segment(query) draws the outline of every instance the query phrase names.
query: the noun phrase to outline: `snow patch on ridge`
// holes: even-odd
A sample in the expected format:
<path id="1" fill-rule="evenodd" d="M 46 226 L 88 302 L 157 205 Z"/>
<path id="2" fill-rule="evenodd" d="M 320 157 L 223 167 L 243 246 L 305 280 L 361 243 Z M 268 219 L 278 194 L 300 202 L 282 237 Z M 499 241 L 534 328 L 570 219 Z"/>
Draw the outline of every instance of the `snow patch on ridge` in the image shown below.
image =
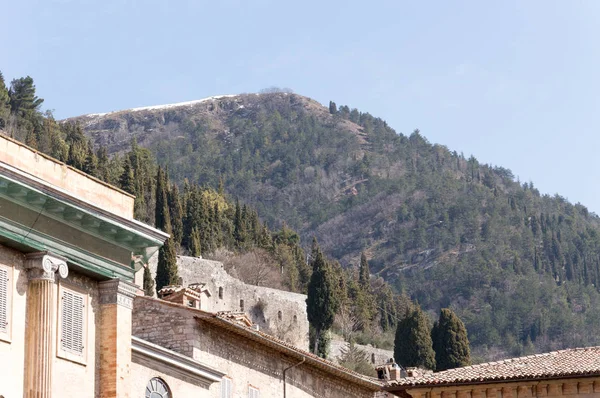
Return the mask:
<path id="1" fill-rule="evenodd" d="M 230 95 L 220 95 L 208 97 L 203 99 L 184 102 L 160 105 L 141 107 L 123 110 L 109 112 L 103 113 L 96 113 L 84 115 L 84 116 L 89 117 L 100 117 L 111 114 L 122 112 L 133 112 L 155 110 L 160 110 L 181 107 L 188 106 L 192 106 L 200 103 L 223 98 L 227 98 L 236 97 L 237 95 L 232 94 Z"/>

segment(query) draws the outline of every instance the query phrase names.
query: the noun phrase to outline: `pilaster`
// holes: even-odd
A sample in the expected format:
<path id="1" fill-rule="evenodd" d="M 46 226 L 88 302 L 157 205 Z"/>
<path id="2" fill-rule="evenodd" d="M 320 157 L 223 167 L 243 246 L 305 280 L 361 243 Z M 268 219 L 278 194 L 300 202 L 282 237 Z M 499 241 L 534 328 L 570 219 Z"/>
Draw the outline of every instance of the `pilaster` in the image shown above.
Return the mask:
<path id="1" fill-rule="evenodd" d="M 119 279 L 113 279 L 99 283 L 100 305 L 100 327 L 99 334 L 101 344 L 100 353 L 100 396 L 107 398 L 130 398 L 131 348 L 131 315 L 134 298 L 138 290 L 137 286 Z"/>
<path id="2" fill-rule="evenodd" d="M 27 323 L 25 345 L 24 398 L 50 398 L 52 389 L 52 365 L 54 349 L 54 343 L 56 339 L 55 320 L 56 308 L 56 287 L 55 283 L 57 275 L 64 279 L 68 274 L 68 268 L 65 258 L 46 252 L 39 252 L 26 255 L 25 267 L 28 275 L 26 315 Z"/>

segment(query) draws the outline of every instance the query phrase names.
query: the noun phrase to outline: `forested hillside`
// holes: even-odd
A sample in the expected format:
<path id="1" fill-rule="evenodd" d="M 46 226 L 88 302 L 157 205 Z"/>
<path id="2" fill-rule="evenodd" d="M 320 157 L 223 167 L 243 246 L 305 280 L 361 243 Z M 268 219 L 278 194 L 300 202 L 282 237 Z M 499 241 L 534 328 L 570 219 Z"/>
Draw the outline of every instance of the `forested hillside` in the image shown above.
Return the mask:
<path id="1" fill-rule="evenodd" d="M 180 106 L 156 107 L 75 118 L 97 145 L 107 145 L 111 154 L 125 150 L 134 136 L 142 146 L 149 148 L 175 181 L 187 180 L 215 188 L 222 180 L 229 194 L 257 208 L 262 218 L 272 227 L 280 227 L 284 221 L 299 232 L 306 246 L 315 234 L 325 251 L 346 266 L 357 264 L 361 251 L 366 251 L 373 271 L 418 301 L 425 308 L 437 312 L 441 307 L 451 306 L 466 323 L 475 354 L 489 358 L 543 351 L 561 347 L 599 343 L 600 307 L 598 287 L 600 276 L 600 221 L 583 206 L 571 204 L 562 197 L 541 195 L 531 182 L 519 183 L 508 169 L 482 164 L 473 156 L 467 157 L 440 145 L 430 143 L 417 130 L 408 135 L 395 132 L 386 122 L 369 114 L 332 103 L 326 108 L 306 97 L 285 93 L 218 97 Z"/>

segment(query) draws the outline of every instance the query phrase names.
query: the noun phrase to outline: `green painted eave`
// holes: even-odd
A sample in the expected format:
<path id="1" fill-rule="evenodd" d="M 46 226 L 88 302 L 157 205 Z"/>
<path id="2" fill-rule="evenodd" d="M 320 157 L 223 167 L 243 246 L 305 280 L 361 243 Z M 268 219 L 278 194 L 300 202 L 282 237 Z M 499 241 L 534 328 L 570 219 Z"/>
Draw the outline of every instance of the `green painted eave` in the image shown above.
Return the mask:
<path id="1" fill-rule="evenodd" d="M 161 247 L 168 235 L 135 220 L 123 218 L 75 197 L 62 190 L 4 164 L 0 164 L 0 197 L 17 205 L 58 222 L 83 233 L 126 250 L 132 254 L 131 264 L 123 265 L 107 259 L 99 253 L 94 254 L 53 238 L 48 235 L 35 230 L 35 225 L 25 225 L 19 224 L 17 215 L 0 213 L 0 235 L 17 242 L 41 250 L 51 250 L 70 259 L 93 272 L 110 277 L 123 274 L 127 279 Z"/>

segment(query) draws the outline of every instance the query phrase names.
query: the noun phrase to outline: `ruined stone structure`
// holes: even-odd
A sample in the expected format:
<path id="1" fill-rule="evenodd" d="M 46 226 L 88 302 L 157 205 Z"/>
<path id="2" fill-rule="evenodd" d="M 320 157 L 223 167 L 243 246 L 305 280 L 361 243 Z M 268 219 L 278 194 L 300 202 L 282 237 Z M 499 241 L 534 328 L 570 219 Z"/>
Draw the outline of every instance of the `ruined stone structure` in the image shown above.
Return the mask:
<path id="1" fill-rule="evenodd" d="M 247 284 L 227 274 L 221 262 L 207 260 L 200 258 L 178 256 L 178 269 L 182 286 L 188 286 L 195 283 L 202 283 L 211 294 L 205 301 L 201 301 L 201 309 L 212 312 L 231 311 L 247 313 L 250 319 L 263 331 L 277 337 L 302 349 L 308 349 L 308 323 L 306 311 L 306 295 Z M 150 262 L 151 274 L 155 277 L 157 262 L 155 255 Z"/>

